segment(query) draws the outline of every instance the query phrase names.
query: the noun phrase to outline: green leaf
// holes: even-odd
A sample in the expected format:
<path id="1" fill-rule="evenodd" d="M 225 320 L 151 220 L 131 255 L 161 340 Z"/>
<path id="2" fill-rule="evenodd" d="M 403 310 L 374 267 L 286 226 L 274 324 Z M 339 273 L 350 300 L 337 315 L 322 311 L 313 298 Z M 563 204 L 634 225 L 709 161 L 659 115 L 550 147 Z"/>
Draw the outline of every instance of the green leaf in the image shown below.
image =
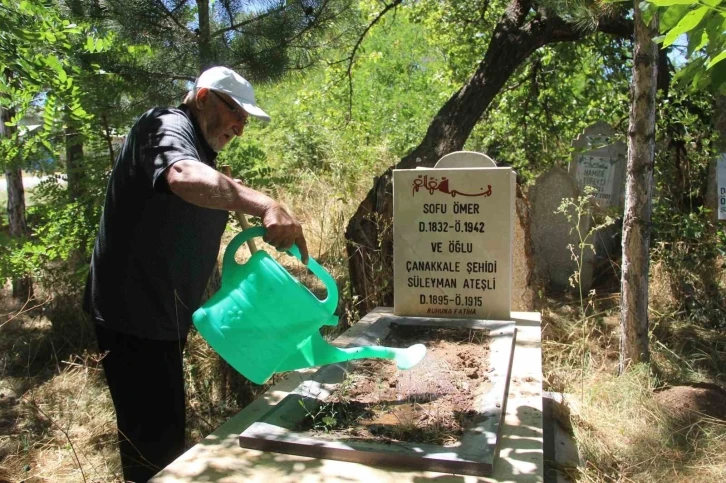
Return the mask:
<path id="1" fill-rule="evenodd" d="M 662 7 L 670 6 L 675 5 L 688 5 L 688 6 L 697 4 L 699 2 L 692 0 L 647 0 L 651 3 L 657 6 Z"/>
<path id="2" fill-rule="evenodd" d="M 715 57 L 711 59 L 706 68 L 707 70 L 711 69 L 714 65 L 723 60 L 726 59 L 726 50 L 723 50 L 720 54 Z"/>
<path id="3" fill-rule="evenodd" d="M 705 29 L 701 28 L 693 31 L 689 34 L 688 38 L 689 40 L 687 52 L 687 57 L 689 57 L 695 52 L 699 50 L 705 46 L 708 42 L 708 36 Z"/>
<path id="4" fill-rule="evenodd" d="M 694 28 L 699 24 L 706 14 L 710 12 L 709 7 L 701 7 L 690 12 L 680 20 L 676 27 L 669 31 L 664 41 L 663 46 L 666 47 L 674 43 L 680 35 L 688 32 Z"/>
<path id="5" fill-rule="evenodd" d="M 690 5 L 673 5 L 666 10 L 660 17 L 659 31 L 663 34 L 675 26 L 690 10 Z"/>

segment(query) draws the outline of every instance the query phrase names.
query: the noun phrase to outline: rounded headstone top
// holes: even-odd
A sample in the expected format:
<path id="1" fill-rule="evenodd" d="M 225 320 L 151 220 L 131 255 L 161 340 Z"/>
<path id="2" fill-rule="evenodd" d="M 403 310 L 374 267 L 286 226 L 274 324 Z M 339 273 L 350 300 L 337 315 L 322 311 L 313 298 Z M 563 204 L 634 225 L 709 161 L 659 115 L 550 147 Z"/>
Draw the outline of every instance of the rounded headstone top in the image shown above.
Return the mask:
<path id="1" fill-rule="evenodd" d="M 434 168 L 473 168 L 477 167 L 488 168 L 496 168 L 497 166 L 495 162 L 489 157 L 482 153 L 470 151 L 457 151 L 448 154 L 439 159 Z"/>

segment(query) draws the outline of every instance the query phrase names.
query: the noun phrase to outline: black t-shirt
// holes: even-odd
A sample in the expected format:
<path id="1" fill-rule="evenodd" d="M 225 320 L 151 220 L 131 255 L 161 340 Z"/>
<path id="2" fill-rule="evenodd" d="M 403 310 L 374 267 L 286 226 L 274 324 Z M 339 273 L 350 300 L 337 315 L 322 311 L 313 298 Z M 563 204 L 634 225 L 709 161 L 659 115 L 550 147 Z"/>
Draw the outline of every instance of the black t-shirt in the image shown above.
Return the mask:
<path id="1" fill-rule="evenodd" d="M 121 149 L 110 178 L 101 222 L 93 253 L 83 306 L 96 322 L 108 328 L 140 337 L 159 340 L 175 340 L 186 337 L 191 324 L 191 315 L 199 306 L 210 275 L 214 267 L 228 215 L 228 211 L 203 208 L 184 201 L 169 190 L 164 173 L 173 164 L 182 160 L 194 160 L 215 168 L 216 154 L 204 139 L 198 126 L 185 107 L 175 108 L 156 108 L 147 112 L 135 123 Z"/>

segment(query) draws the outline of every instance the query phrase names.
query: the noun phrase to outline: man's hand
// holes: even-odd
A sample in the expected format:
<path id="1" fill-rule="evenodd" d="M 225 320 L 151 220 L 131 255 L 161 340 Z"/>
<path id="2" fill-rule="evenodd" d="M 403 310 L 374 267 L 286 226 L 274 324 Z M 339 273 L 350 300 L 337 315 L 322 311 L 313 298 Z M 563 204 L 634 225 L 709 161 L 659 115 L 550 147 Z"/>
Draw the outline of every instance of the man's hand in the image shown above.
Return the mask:
<path id="1" fill-rule="evenodd" d="M 293 244 L 296 244 L 300 250 L 302 262 L 308 264 L 308 251 L 302 228 L 299 222 L 291 215 L 278 203 L 274 202 L 266 209 L 262 219 L 263 225 L 267 230 L 264 240 L 279 250 L 285 251 L 291 248 Z"/>

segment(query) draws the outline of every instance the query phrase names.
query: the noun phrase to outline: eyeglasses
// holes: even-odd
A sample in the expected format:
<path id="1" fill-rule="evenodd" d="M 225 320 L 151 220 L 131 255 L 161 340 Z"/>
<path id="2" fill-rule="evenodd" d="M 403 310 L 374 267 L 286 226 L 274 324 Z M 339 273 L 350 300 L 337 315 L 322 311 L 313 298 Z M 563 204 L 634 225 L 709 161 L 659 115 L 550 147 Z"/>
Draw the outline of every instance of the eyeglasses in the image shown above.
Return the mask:
<path id="1" fill-rule="evenodd" d="M 226 105 L 235 117 L 238 122 L 242 123 L 243 126 L 246 125 L 248 119 L 248 115 L 240 111 L 237 107 L 226 100 L 216 92 L 212 90 L 209 90 Z"/>

